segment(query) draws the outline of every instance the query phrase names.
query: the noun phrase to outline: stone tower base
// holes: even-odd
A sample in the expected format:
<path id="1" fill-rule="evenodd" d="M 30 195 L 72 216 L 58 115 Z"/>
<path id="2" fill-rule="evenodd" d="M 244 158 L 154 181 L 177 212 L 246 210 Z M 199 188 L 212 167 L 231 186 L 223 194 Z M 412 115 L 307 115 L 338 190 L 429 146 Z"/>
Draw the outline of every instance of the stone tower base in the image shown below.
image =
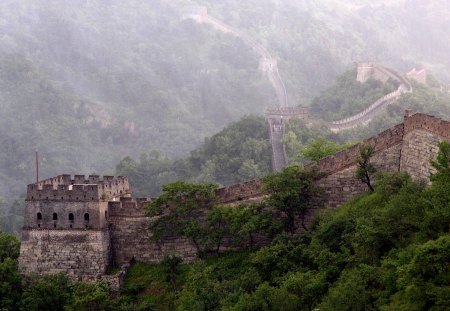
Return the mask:
<path id="1" fill-rule="evenodd" d="M 81 280 L 87 280 L 99 278 L 101 275 L 105 274 L 110 261 L 109 240 L 109 232 L 105 230 L 60 230 L 24 229 L 22 233 L 22 241 L 19 262 L 19 266 L 23 273 L 30 273 L 45 274 L 62 272 L 74 279 Z"/>

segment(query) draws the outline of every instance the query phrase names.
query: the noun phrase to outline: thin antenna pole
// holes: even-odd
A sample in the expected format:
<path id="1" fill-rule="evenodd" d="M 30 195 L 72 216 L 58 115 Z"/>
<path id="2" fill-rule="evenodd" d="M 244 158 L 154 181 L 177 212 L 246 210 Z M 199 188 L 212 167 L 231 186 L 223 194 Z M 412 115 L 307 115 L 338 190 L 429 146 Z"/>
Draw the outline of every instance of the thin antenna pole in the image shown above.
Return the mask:
<path id="1" fill-rule="evenodd" d="M 40 182 L 39 181 L 39 176 L 38 161 L 38 151 L 36 151 L 35 155 L 36 153 L 36 183 Z"/>

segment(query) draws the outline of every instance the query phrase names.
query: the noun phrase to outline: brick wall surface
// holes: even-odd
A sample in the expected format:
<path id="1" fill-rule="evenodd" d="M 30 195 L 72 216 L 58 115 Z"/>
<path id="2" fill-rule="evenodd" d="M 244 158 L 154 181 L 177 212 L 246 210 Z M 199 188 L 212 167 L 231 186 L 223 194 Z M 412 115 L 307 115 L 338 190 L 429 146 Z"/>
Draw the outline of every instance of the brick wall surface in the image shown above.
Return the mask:
<path id="1" fill-rule="evenodd" d="M 151 222 L 155 220 L 148 217 L 129 217 L 115 216 L 110 218 L 111 224 L 111 237 L 113 260 L 114 266 L 120 266 L 129 263 L 133 260 L 149 263 L 157 263 L 162 261 L 166 255 L 176 255 L 182 258 L 186 263 L 195 260 L 197 252 L 196 248 L 188 239 L 172 237 L 163 239 L 159 242 L 152 241 L 149 232 L 148 228 Z"/>
<path id="2" fill-rule="evenodd" d="M 22 272 L 27 273 L 49 274 L 62 272 L 75 279 L 95 279 L 106 273 L 106 270 L 110 262 L 109 257 L 109 235 L 108 231 L 90 230 L 51 230 L 32 229 L 28 230 L 23 230 L 19 262 L 19 266 Z"/>
<path id="3" fill-rule="evenodd" d="M 435 170 L 431 165 L 429 161 L 435 159 L 438 152 L 438 144 L 442 139 L 441 137 L 435 134 L 421 130 L 415 130 L 405 135 L 404 146 L 402 151 L 401 170 L 406 172 L 415 180 L 426 180 L 429 178 L 430 174 L 435 172 Z"/>

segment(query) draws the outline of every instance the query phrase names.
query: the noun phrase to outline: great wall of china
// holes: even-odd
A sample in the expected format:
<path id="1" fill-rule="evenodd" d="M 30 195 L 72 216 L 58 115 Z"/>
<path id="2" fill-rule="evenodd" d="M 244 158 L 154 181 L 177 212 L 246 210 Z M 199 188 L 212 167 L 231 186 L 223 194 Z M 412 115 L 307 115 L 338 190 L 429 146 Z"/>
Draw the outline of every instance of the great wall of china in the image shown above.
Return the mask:
<path id="1" fill-rule="evenodd" d="M 135 260 L 147 263 L 158 263 L 167 255 L 178 255 L 188 262 L 197 259 L 197 248 L 185 237 L 165 237 L 157 242 L 152 240 L 147 227 L 158 218 L 145 217 L 144 205 L 150 201 L 144 198 L 132 199 L 127 177 L 98 176 L 92 175 L 87 178 L 83 175 L 61 175 L 28 185 L 19 262 L 19 267 L 23 273 L 45 274 L 62 272 L 75 279 L 82 280 L 104 279 L 117 285 L 124 272 L 111 276 L 105 274 L 110 267 L 126 267 L 130 262 Z M 323 174 L 317 182 L 324 189 L 323 206 L 309 211 L 306 223 L 321 209 L 338 207 L 356 195 L 367 191 L 366 185 L 355 177 L 356 167 L 355 161 L 361 144 L 370 144 L 376 150 L 372 160 L 378 170 L 392 172 L 403 171 L 409 173 L 414 180 L 427 179 L 433 171 L 430 160 L 435 158 L 438 151 L 438 143 L 443 140 L 450 141 L 450 122 L 422 114 L 411 115 L 407 112 L 404 122 L 335 155 L 323 159 L 314 164 Z M 275 62 L 266 49 L 244 34 L 202 13 L 193 17 L 211 24 L 218 29 L 239 36 L 261 55 L 260 67 L 268 76 L 276 92 L 279 104 L 265 111 L 269 123 L 273 150 L 273 170 L 278 171 L 287 165 L 286 151 L 281 139 L 284 133 L 284 125 L 291 118 L 309 118 L 308 109 L 300 107 L 288 107 L 286 93 Z M 358 80 L 362 82 L 370 77 L 381 79 L 393 79 L 399 83 L 399 89 L 378 100 L 364 111 L 354 116 L 330 123 L 330 129 L 338 131 L 367 122 L 384 107 L 399 98 L 402 93 L 413 91 L 408 81 L 388 68 L 372 63 L 360 63 L 358 67 Z M 216 193 L 220 204 L 236 204 L 260 200 L 268 195 L 263 191 L 261 180 L 252 180 L 247 182 L 218 189 Z"/>
<path id="2" fill-rule="evenodd" d="M 147 227 L 157 218 L 145 217 L 144 206 L 149 200 L 145 199 L 132 200 L 127 178 L 106 176 L 101 179 L 97 175 L 86 178 L 79 174 L 72 179 L 70 175 L 63 175 L 28 185 L 19 266 L 22 272 L 44 274 L 62 272 L 75 279 L 84 280 L 105 279 L 116 284 L 122 273 L 112 277 L 105 274 L 110 266 L 122 267 L 134 260 L 149 263 L 158 263 L 167 255 L 179 255 L 187 262 L 197 259 L 196 247 L 187 239 L 182 237 L 164 237 L 159 243 L 152 240 Z M 324 174 L 317 182 L 324 190 L 324 205 L 319 208 L 336 208 L 356 195 L 367 191 L 366 185 L 355 177 L 356 167 L 355 161 L 361 144 L 371 144 L 375 150 L 372 161 L 379 171 L 397 172 L 402 171 L 409 173 L 414 180 L 427 179 L 434 170 L 429 161 L 435 158 L 438 151 L 438 143 L 444 140 L 450 142 L 450 122 L 424 114 L 406 115 L 404 122 L 335 155 L 319 160 L 316 166 Z M 218 189 L 216 193 L 220 204 L 234 204 L 260 200 L 268 194 L 263 191 L 261 180 L 252 180 L 248 182 Z M 318 209 L 308 211 L 307 224 Z"/>
<path id="3" fill-rule="evenodd" d="M 276 109 L 282 110 L 288 107 L 288 102 L 286 89 L 283 81 L 279 73 L 277 61 L 264 46 L 248 35 L 244 32 L 236 28 L 226 24 L 219 20 L 209 15 L 206 7 L 191 7 L 183 17 L 190 18 L 200 23 L 205 23 L 209 24 L 216 29 L 225 33 L 230 33 L 243 40 L 243 42 L 252 48 L 260 56 L 259 67 L 265 77 L 267 78 L 275 92 L 277 99 Z M 282 142 L 282 138 L 284 134 L 285 127 L 282 119 L 267 117 L 269 127 L 271 146 L 272 144 L 272 171 L 278 171 L 287 165 L 288 160 L 284 144 Z"/>
<path id="4" fill-rule="evenodd" d="M 283 81 L 279 73 L 278 67 L 276 59 L 272 56 L 266 48 L 244 32 L 221 21 L 209 15 L 206 7 L 197 6 L 189 8 L 183 18 L 191 18 L 199 23 L 206 23 L 211 25 L 216 29 L 225 33 L 230 33 L 242 39 L 244 43 L 252 47 L 255 52 L 260 55 L 260 68 L 271 84 L 277 97 L 278 101 L 275 107 L 267 109 L 265 114 L 269 127 L 272 150 L 272 171 L 279 171 L 288 164 L 288 159 L 285 147 L 282 142 L 282 138 L 285 132 L 285 125 L 288 119 L 294 117 L 313 121 L 307 112 L 305 114 L 305 108 L 289 107 L 286 89 Z M 409 81 L 393 70 L 377 63 L 357 63 L 357 81 L 363 83 L 370 78 L 372 78 L 386 82 L 389 78 L 398 83 L 398 88 L 394 91 L 384 96 L 376 101 L 364 110 L 352 116 L 339 120 L 326 123 L 331 131 L 336 133 L 340 131 L 351 129 L 361 125 L 365 125 L 382 111 L 387 106 L 395 102 L 400 98 L 402 94 L 412 92 L 412 87 Z M 419 76 L 421 80 L 426 79 L 426 71 L 413 71 L 407 73 L 413 77 Z M 292 111 L 298 111 L 298 114 L 292 114 Z"/>

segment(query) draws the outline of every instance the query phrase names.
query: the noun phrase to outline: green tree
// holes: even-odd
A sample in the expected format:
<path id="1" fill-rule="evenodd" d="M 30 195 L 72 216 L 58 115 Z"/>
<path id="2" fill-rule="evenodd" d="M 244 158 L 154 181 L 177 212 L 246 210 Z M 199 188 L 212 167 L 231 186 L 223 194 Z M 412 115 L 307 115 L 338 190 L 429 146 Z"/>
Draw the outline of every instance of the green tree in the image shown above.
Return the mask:
<path id="1" fill-rule="evenodd" d="M 285 218 L 285 222 L 284 229 L 292 234 L 297 230 L 296 219 L 300 218 L 303 229 L 307 230 L 304 222 L 305 218 L 305 214 L 308 209 L 313 208 L 319 204 L 318 199 L 320 198 L 321 190 L 315 182 L 319 175 L 316 169 L 307 170 L 299 166 L 288 166 L 280 172 L 267 175 L 263 179 L 263 184 L 264 190 L 268 191 L 270 195 L 267 200 L 267 205 L 284 214 Z"/>
<path id="2" fill-rule="evenodd" d="M 109 305 L 110 296 L 109 289 L 109 285 L 105 282 L 96 281 L 91 283 L 81 282 L 74 283 L 73 288 L 73 300 L 68 304 L 66 306 L 64 310 L 69 311 L 100 311 L 107 310 Z"/>
<path id="3" fill-rule="evenodd" d="M 312 270 L 304 272 L 292 272 L 287 274 L 282 284 L 282 287 L 286 288 L 288 292 L 297 296 L 299 300 L 299 310 L 311 311 L 315 309 L 328 289 L 329 285 L 327 281 L 325 273 Z"/>
<path id="4" fill-rule="evenodd" d="M 438 171 L 434 174 L 431 174 L 430 179 L 432 182 L 436 182 L 442 184 L 446 184 L 450 183 L 450 143 L 446 141 L 443 141 L 438 144 L 439 149 L 436 160 L 431 161 L 431 165 Z"/>
<path id="5" fill-rule="evenodd" d="M 213 206 L 207 213 L 206 220 L 207 224 L 207 228 L 205 233 L 207 236 L 207 240 L 208 247 L 214 250 L 217 255 L 219 255 L 223 240 L 231 235 L 229 217 L 230 213 L 229 212 L 230 206 Z"/>
<path id="6" fill-rule="evenodd" d="M 19 302 L 22 289 L 21 283 L 22 279 L 18 271 L 17 262 L 17 258 L 19 257 L 20 243 L 15 236 L 11 234 L 0 232 L 0 309 L 4 308 L 7 310 L 16 310 Z"/>
<path id="7" fill-rule="evenodd" d="M 22 288 L 22 278 L 19 272 L 18 273 L 17 261 L 9 257 L 3 259 L 0 263 L 0 310 L 18 310 L 18 306 L 20 302 L 21 298 Z"/>
<path id="8" fill-rule="evenodd" d="M 320 138 L 309 140 L 304 149 L 300 151 L 301 155 L 307 159 L 313 161 L 317 161 L 327 156 L 334 154 L 343 148 L 337 144 L 329 140 L 324 137 L 318 137 Z"/>
<path id="9" fill-rule="evenodd" d="M 254 293 L 248 294 L 243 294 L 240 298 L 236 305 L 231 310 L 238 311 L 281 311 L 298 310 L 299 304 L 298 299 L 295 295 L 291 294 L 284 288 L 271 287 L 268 283 L 263 283 L 258 287 Z"/>
<path id="10" fill-rule="evenodd" d="M 360 147 L 359 154 L 356 161 L 357 165 L 356 177 L 366 184 L 370 190 L 370 191 L 374 192 L 374 188 L 372 184 L 372 175 L 376 172 L 376 168 L 370 161 L 372 156 L 373 156 L 375 151 L 373 146 L 369 145 L 361 145 Z"/>
<path id="11" fill-rule="evenodd" d="M 181 257 L 171 255 L 173 256 L 165 256 L 162 263 L 165 267 L 166 277 L 166 281 L 171 285 L 172 289 L 174 292 L 178 290 L 177 283 L 177 279 L 181 273 L 180 267 L 179 267 L 182 262 L 183 261 Z"/>
<path id="12" fill-rule="evenodd" d="M 411 261 L 397 267 L 400 272 L 396 285 L 397 290 L 391 297 L 389 304 L 383 306 L 382 310 L 448 310 L 450 307 L 450 268 L 449 264 L 450 260 L 450 234 L 445 234 L 436 240 L 432 240 L 413 248 Z"/>
<path id="13" fill-rule="evenodd" d="M 184 236 L 191 240 L 196 247 L 200 255 L 207 245 L 208 237 L 206 233 L 207 229 L 202 219 L 208 209 L 212 208 L 216 202 L 215 190 L 218 186 L 214 184 L 199 185 L 186 183 L 181 181 L 163 186 L 163 193 L 147 207 L 147 216 L 158 216 L 158 218 L 149 226 L 153 239 L 157 241 L 167 236 Z"/>
<path id="14" fill-rule="evenodd" d="M 232 206 L 228 209 L 229 213 L 228 217 L 230 226 L 230 230 L 233 236 L 236 245 L 240 245 L 247 240 L 249 249 L 254 247 L 255 237 L 258 235 L 262 235 L 270 239 L 280 230 L 281 225 L 273 216 L 272 212 L 268 209 L 264 203 L 252 203 L 250 204 L 243 204 L 236 206 Z"/>
<path id="15" fill-rule="evenodd" d="M 47 275 L 43 277 L 37 276 L 32 276 L 27 283 L 21 299 L 21 310 L 26 311 L 55 310 L 64 310 L 64 307 L 73 303 L 73 284 L 64 274 L 57 274 L 55 275 Z"/>
<path id="16" fill-rule="evenodd" d="M 362 310 L 377 310 L 376 302 L 378 297 L 383 289 L 383 284 L 379 270 L 375 267 L 363 265 L 353 269 L 347 269 L 343 272 L 338 280 L 330 289 L 327 295 L 324 297 L 323 302 L 318 308 L 321 310 L 331 311 Z"/>
<path id="17" fill-rule="evenodd" d="M 19 257 L 20 249 L 20 242 L 14 235 L 6 233 L 0 231 L 0 262 L 2 262 L 7 258 L 16 259 Z"/>

